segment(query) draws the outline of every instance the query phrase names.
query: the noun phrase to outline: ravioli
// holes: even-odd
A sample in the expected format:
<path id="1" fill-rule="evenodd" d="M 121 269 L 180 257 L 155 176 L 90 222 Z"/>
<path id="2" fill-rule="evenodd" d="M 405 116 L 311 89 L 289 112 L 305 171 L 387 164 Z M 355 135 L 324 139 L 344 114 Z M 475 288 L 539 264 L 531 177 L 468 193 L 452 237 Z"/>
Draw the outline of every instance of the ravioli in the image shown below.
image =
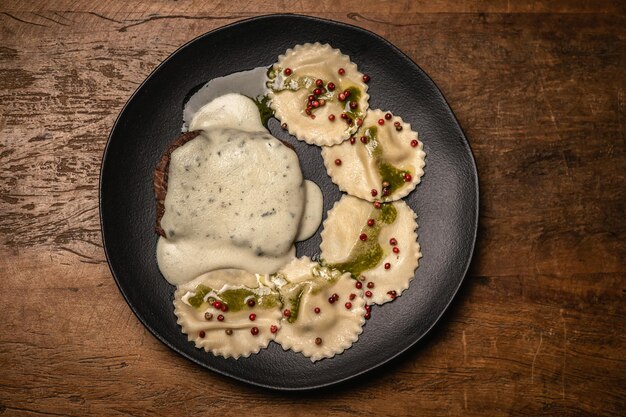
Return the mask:
<path id="1" fill-rule="evenodd" d="M 363 83 L 363 75 L 349 57 L 327 44 L 307 43 L 287 50 L 270 69 L 268 73 L 268 82 L 270 105 L 276 116 L 286 127 L 288 131 L 298 139 L 314 145 L 328 145 L 337 144 L 349 138 L 363 121 L 368 108 L 367 84 Z"/>
<path id="2" fill-rule="evenodd" d="M 230 269 L 210 272 L 177 287 L 174 300 L 174 312 L 183 331 L 197 347 L 218 356 L 238 358 L 242 356 L 246 357 L 263 349 L 274 339 L 281 325 L 280 298 L 276 291 L 259 284 L 259 277 L 246 271 Z"/>
<path id="3" fill-rule="evenodd" d="M 421 255 L 416 232 L 416 213 L 402 200 L 391 203 L 383 203 L 377 202 L 373 204 L 352 196 L 344 195 L 329 212 L 328 216 L 323 225 L 321 249 L 321 256 L 324 265 L 349 273 L 361 283 L 365 299 L 368 304 L 382 304 L 393 300 L 405 290 L 414 276 Z"/>
<path id="4" fill-rule="evenodd" d="M 344 351 L 357 341 L 365 321 L 364 316 L 366 312 L 362 291 L 355 288 L 355 282 L 348 273 L 342 273 L 322 266 L 306 257 L 293 260 L 272 278 L 280 294 L 283 304 L 283 313 L 282 326 L 275 339 L 284 349 L 302 353 L 314 362 L 326 358 L 330 358 Z"/>
<path id="5" fill-rule="evenodd" d="M 409 194 L 421 180 L 425 163 L 425 155 L 422 142 L 418 140 L 418 135 L 408 123 L 403 122 L 401 118 L 380 110 L 369 110 L 363 124 L 353 138 L 338 145 L 322 148 L 322 154 L 327 171 L 332 180 L 342 190 L 351 195 L 370 201 L 395 201 Z"/>

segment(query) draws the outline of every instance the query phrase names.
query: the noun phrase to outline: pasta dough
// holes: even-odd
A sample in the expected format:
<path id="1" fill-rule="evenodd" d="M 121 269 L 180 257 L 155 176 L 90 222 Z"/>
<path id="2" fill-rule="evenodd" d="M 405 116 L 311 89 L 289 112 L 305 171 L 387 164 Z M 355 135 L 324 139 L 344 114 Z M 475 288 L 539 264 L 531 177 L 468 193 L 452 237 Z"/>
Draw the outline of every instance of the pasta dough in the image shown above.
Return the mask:
<path id="1" fill-rule="evenodd" d="M 416 269 L 421 255 L 416 232 L 416 213 L 403 201 L 382 204 L 376 202 L 380 209 L 365 201 L 345 194 L 339 202 L 335 203 L 323 225 L 321 249 L 321 256 L 325 265 L 350 273 L 362 283 L 365 299 L 368 304 L 381 304 L 391 301 L 401 294 L 408 287 Z"/>
<path id="2" fill-rule="evenodd" d="M 229 269 L 210 272 L 176 288 L 174 303 L 174 313 L 178 318 L 177 322 L 188 337 L 188 341 L 193 341 L 197 347 L 218 356 L 238 358 L 242 356 L 247 357 L 265 347 L 273 340 L 280 326 L 280 299 L 277 292 L 268 287 L 261 286 L 258 281 L 260 277 L 242 270 Z"/>
<path id="3" fill-rule="evenodd" d="M 296 259 L 286 266 L 273 278 L 283 301 L 283 324 L 275 340 L 286 350 L 290 349 L 303 354 L 314 362 L 321 359 L 333 357 L 347 349 L 357 340 L 362 331 L 366 310 L 362 292 L 355 287 L 355 282 L 349 274 L 323 267 L 305 257 Z"/>
<path id="4" fill-rule="evenodd" d="M 362 127 L 352 139 L 331 147 L 323 147 L 322 154 L 327 171 L 332 180 L 342 190 L 351 195 L 370 201 L 395 201 L 409 194 L 419 183 L 424 172 L 425 158 L 422 142 L 418 140 L 418 134 L 411 130 L 411 126 L 400 118 L 379 110 L 369 110 Z"/>
<path id="5" fill-rule="evenodd" d="M 362 122 L 368 107 L 367 85 L 363 81 L 363 76 L 349 57 L 326 44 L 317 43 L 313 44 L 307 43 L 286 51 L 284 55 L 279 56 L 278 61 L 269 71 L 268 94 L 270 105 L 278 119 L 287 125 L 289 133 L 310 144 L 321 145 L 338 144 L 351 136 Z"/>

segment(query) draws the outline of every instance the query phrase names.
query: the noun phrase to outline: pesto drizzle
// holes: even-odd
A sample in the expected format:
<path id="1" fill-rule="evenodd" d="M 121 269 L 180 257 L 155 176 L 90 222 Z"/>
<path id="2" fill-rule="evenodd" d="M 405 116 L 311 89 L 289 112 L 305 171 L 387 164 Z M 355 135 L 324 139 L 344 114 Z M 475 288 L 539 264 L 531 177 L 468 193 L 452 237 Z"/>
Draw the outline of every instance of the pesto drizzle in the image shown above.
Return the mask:
<path id="1" fill-rule="evenodd" d="M 211 303 L 215 301 L 220 301 L 228 306 L 229 311 L 237 312 L 247 307 L 247 303 L 250 299 L 254 300 L 258 307 L 267 309 L 277 307 L 280 303 L 278 292 L 272 290 L 267 294 L 259 294 L 252 289 L 247 287 L 231 288 L 221 291 L 216 291 L 200 283 L 194 291 L 194 295 L 189 297 L 186 301 L 197 310 L 206 302 Z M 208 294 L 212 295 L 206 298 Z"/>
<path id="2" fill-rule="evenodd" d="M 281 280 L 274 280 L 274 282 L 279 288 L 280 297 L 285 308 L 290 310 L 290 316 L 286 319 L 290 323 L 294 323 L 298 317 L 302 299 L 307 293 L 314 295 L 318 293 L 323 289 L 334 285 L 342 274 L 342 272 L 326 267 L 320 266 L 316 266 L 311 269 L 311 278 L 300 282 L 288 282 L 285 277 L 279 274 Z"/>
<path id="3" fill-rule="evenodd" d="M 349 105 L 350 101 L 354 101 L 358 104 L 362 94 L 361 90 L 359 88 L 351 86 L 345 89 L 350 92 L 349 99 L 346 100 L 346 104 L 344 110 L 350 119 L 355 123 L 358 118 L 363 119 L 364 117 L 359 105 L 356 109 L 351 109 Z"/>
<path id="4" fill-rule="evenodd" d="M 411 174 L 411 172 L 407 170 L 400 170 L 384 160 L 382 147 L 378 138 L 378 128 L 375 126 L 365 128 L 365 135 L 368 139 L 367 144 L 367 148 L 371 157 L 373 158 L 379 171 L 382 181 L 389 184 L 386 188 L 390 195 L 406 184 L 404 177 L 405 174 Z"/>
<path id="5" fill-rule="evenodd" d="M 267 128 L 269 119 L 274 116 L 274 111 L 270 108 L 269 103 L 270 99 L 267 95 L 260 97 L 256 98 L 252 98 L 258 109 L 262 124 Z"/>
<path id="6" fill-rule="evenodd" d="M 378 238 L 382 229 L 383 225 L 389 225 L 395 222 L 397 215 L 397 209 L 390 203 L 382 204 L 381 209 L 374 209 L 370 214 L 369 218 L 375 219 L 376 223 L 373 227 L 365 226 L 361 229 L 360 234 L 364 233 L 368 236 L 366 241 L 357 240 L 351 250 L 347 261 L 340 263 L 330 264 L 326 266 L 345 272 L 350 272 L 353 278 L 357 279 L 363 272 L 372 269 L 378 265 L 384 256 L 384 251 L 378 242 Z"/>

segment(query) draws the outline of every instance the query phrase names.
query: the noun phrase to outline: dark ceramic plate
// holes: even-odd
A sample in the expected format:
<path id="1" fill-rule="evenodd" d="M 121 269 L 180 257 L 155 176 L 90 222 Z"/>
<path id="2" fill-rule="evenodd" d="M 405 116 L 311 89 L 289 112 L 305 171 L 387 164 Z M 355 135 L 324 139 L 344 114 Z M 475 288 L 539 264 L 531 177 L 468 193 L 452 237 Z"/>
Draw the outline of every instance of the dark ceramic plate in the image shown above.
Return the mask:
<path id="1" fill-rule="evenodd" d="M 161 64 L 138 89 L 125 106 L 113 128 L 104 154 L 100 187 L 100 211 L 104 245 L 111 270 L 124 297 L 141 322 L 160 340 L 175 351 L 206 368 L 251 384 L 282 390 L 298 390 L 322 387 L 354 377 L 383 364 L 411 347 L 431 329 L 449 305 L 463 280 L 471 259 L 477 230 L 478 206 L 477 172 L 469 145 L 451 110 L 433 81 L 401 51 L 377 35 L 356 27 L 316 18 L 292 15 L 274 15 L 246 20 L 212 31 L 184 45 Z M 317 41 L 330 44 L 352 58 L 362 72 L 370 75 L 370 107 L 393 111 L 418 130 L 426 155 L 425 174 L 420 185 L 404 200 L 418 213 L 419 235 L 423 256 L 411 286 L 395 302 L 372 308 L 372 317 L 366 324 L 358 342 L 342 354 L 314 363 L 300 354 L 284 351 L 275 342 L 258 354 L 236 360 L 217 357 L 195 348 L 180 331 L 172 306 L 174 288 L 163 279 L 156 265 L 155 204 L 151 181 L 154 169 L 167 144 L 180 134 L 183 100 L 194 87 L 212 78 L 260 66 L 269 66 L 287 49 L 297 44 Z M 324 211 L 328 211 L 342 194 L 326 174 L 319 148 L 298 141 L 281 130 L 274 118 L 269 127 L 274 135 L 293 144 L 299 156 L 304 176 L 316 182 L 324 192 Z M 320 231 L 314 237 L 297 245 L 297 256 L 318 254 Z"/>

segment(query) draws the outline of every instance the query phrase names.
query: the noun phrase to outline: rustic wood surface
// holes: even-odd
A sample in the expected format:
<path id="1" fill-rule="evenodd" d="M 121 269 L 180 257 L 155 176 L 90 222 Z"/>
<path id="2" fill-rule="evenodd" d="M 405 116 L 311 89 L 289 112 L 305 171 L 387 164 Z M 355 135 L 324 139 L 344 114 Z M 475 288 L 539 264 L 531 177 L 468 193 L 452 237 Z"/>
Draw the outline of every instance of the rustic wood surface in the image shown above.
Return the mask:
<path id="1" fill-rule="evenodd" d="M 2 321 L 0 328 L 0 415 L 250 415 L 487 415 L 538 416 L 624 415 L 626 402 L 626 8 L 621 1 L 402 1 L 214 1 L 63 1 L 0 1 L 0 262 Z M 480 174 L 481 206 L 479 239 L 471 271 L 451 309 L 425 341 L 389 365 L 351 383 L 322 392 L 285 394 L 254 388 L 208 372 L 170 351 L 143 328 L 118 291 L 106 264 L 99 230 L 98 185 L 101 157 L 111 126 L 128 97 L 153 68 L 184 42 L 211 29 L 251 16 L 286 11 L 314 15 L 354 24 L 380 34 L 411 56 L 439 84 L 471 142 Z"/>

